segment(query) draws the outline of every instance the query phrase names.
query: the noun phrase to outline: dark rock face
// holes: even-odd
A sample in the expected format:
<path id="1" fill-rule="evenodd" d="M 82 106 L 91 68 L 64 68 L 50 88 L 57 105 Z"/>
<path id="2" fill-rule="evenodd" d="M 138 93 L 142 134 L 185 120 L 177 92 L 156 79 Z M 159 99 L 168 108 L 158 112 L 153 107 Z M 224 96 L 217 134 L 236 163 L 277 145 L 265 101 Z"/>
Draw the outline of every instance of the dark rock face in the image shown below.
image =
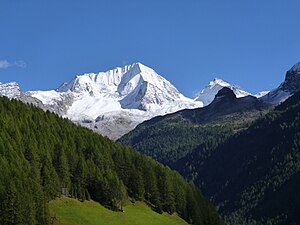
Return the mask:
<path id="1" fill-rule="evenodd" d="M 285 79 L 283 83 L 281 83 L 279 87 L 271 91 L 260 99 L 265 102 L 275 106 L 284 101 L 289 97 L 295 93 L 300 90 L 300 63 L 297 63 L 288 71 L 286 73 Z"/>
<path id="2" fill-rule="evenodd" d="M 230 88 L 225 87 L 223 88 L 219 91 L 215 97 L 215 98 L 220 97 L 225 97 L 229 99 L 236 99 L 236 97 L 234 93 Z"/>
<path id="3" fill-rule="evenodd" d="M 212 103 L 205 107 L 201 108 L 190 109 L 186 109 L 170 114 L 161 117 L 159 116 L 152 119 L 148 121 L 144 122 L 145 124 L 159 121 L 167 118 L 179 116 L 179 115 L 183 118 L 187 119 L 197 124 L 207 123 L 208 122 L 216 119 L 222 116 L 233 113 L 249 111 L 259 111 L 267 109 L 270 107 L 269 104 L 267 104 L 253 96 L 248 96 L 237 98 L 232 90 L 227 87 L 223 87 L 217 94 L 214 99 Z"/>
<path id="4" fill-rule="evenodd" d="M 282 90 L 286 90 L 292 93 L 294 93 L 299 90 L 300 90 L 300 71 L 291 69 L 286 74 L 285 81 L 281 84 L 281 88 Z"/>

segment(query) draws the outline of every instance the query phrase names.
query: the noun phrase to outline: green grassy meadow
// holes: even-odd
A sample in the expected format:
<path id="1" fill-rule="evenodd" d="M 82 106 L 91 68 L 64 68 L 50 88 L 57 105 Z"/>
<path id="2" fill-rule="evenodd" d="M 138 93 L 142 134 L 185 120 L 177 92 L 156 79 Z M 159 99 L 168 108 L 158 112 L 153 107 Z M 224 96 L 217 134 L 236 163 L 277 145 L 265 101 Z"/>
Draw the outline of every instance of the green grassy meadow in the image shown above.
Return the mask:
<path id="1" fill-rule="evenodd" d="M 68 198 L 66 197 L 62 197 L 52 201 L 49 204 L 49 208 L 51 216 L 53 219 L 54 225 L 123 225 L 184 225 L 188 224 L 185 221 L 175 214 L 171 215 L 167 213 L 159 214 L 150 209 L 146 204 L 141 202 L 129 203 L 124 207 L 124 212 L 115 212 L 108 209 L 104 207 L 98 203 L 93 201 L 89 201 L 81 202 L 75 199 Z"/>

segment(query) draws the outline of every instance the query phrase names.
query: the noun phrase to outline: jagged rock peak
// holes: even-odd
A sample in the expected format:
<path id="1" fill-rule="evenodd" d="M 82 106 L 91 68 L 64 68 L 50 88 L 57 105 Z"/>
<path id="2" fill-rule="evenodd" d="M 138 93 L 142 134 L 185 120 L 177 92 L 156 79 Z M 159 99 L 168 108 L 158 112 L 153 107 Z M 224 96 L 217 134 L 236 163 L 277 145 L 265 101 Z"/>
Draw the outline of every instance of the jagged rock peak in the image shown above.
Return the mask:
<path id="1" fill-rule="evenodd" d="M 87 73 L 80 75 L 75 76 L 70 82 L 65 82 L 55 91 L 62 92 L 72 91 L 77 92 L 87 92 L 92 93 L 100 91 L 102 93 L 106 91 L 113 92 L 120 92 L 120 87 L 117 86 L 125 87 L 124 86 L 129 83 L 129 86 L 126 87 L 130 89 L 136 85 L 141 85 L 142 80 L 156 86 L 162 81 L 168 83 L 170 83 L 159 75 L 152 69 L 139 62 L 132 64 L 114 68 L 105 72 L 91 73 Z"/>
<path id="2" fill-rule="evenodd" d="M 292 71 L 290 70 L 295 71 L 300 71 L 300 62 L 297 63 L 289 70 Z"/>
<path id="3" fill-rule="evenodd" d="M 224 87 L 230 86 L 230 84 L 226 81 L 222 79 L 218 78 L 214 78 L 209 84 L 209 86 L 218 85 L 220 85 Z"/>
<path id="4" fill-rule="evenodd" d="M 182 94 L 167 80 L 152 69 L 139 62 L 102 72 L 94 73 L 87 73 L 75 76 L 70 82 L 62 84 L 59 88 L 55 90 L 30 92 L 31 95 L 39 99 L 45 104 L 55 108 L 61 115 L 100 132 L 115 139 L 121 135 L 131 130 L 138 124 L 146 120 L 159 115 L 163 115 L 183 109 L 200 107 L 201 103 L 188 98 Z"/>
<path id="5" fill-rule="evenodd" d="M 293 66 L 289 71 L 287 71 L 284 82 L 281 85 L 281 89 L 293 93 L 299 90 L 300 88 L 300 62 L 299 62 Z"/>
<path id="6" fill-rule="evenodd" d="M 0 95 L 5 96 L 9 98 L 13 98 L 17 97 L 21 95 L 22 91 L 20 87 L 17 82 L 1 83 L 0 81 Z"/>

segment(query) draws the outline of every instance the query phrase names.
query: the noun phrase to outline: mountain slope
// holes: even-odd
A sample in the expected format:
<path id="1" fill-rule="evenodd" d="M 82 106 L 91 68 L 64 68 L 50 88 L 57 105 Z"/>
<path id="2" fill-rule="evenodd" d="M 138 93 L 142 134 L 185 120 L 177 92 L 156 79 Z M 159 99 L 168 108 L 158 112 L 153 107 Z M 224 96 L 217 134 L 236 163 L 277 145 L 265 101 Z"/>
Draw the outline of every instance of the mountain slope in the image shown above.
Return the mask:
<path id="1" fill-rule="evenodd" d="M 27 103 L 31 103 L 46 110 L 52 111 L 64 117 L 70 118 L 73 122 L 78 123 L 115 140 L 125 134 L 132 130 L 139 124 L 156 116 L 168 114 L 183 109 L 188 109 L 206 106 L 211 103 L 217 93 L 221 88 L 226 87 L 230 88 L 238 98 L 247 96 L 251 94 L 223 80 L 216 78 L 205 88 L 202 90 L 194 100 L 185 97 L 168 81 L 158 74 L 152 69 L 140 63 L 134 63 L 134 64 L 116 68 L 106 72 L 92 73 L 88 73 L 77 76 L 69 82 L 63 84 L 55 90 L 22 92 L 18 85 L 13 82 L 5 84 L 0 84 L 0 95 L 2 95 L 21 100 Z M 284 100 L 300 88 L 299 73 L 299 62 L 287 72 L 286 79 L 278 88 L 268 92 L 263 92 L 253 95 L 265 101 L 265 103 L 275 105 Z"/>
<path id="2" fill-rule="evenodd" d="M 47 110 L 47 109 L 43 104 L 41 101 L 22 91 L 20 87 L 16 82 L 2 83 L 0 81 L 0 96 L 5 96 L 11 99 L 14 98 L 22 101 L 26 103 L 35 105 L 36 106 L 45 110 Z"/>
<path id="3" fill-rule="evenodd" d="M 67 197 L 63 197 L 54 200 L 50 202 L 49 207 L 50 213 L 52 216 L 54 223 L 53 225 L 121 225 L 142 225 L 187 225 L 188 223 L 175 214 L 171 215 L 167 213 L 159 214 L 155 212 L 148 206 L 144 203 L 140 202 L 129 203 L 124 206 L 124 212 L 117 212 L 109 210 L 102 206 L 98 203 L 93 201 L 89 201 L 81 202 L 75 199 L 65 198 Z"/>
<path id="4" fill-rule="evenodd" d="M 237 138 L 242 130 L 241 135 L 245 133 L 251 123 L 271 109 L 270 105 L 277 104 L 296 92 L 300 90 L 299 79 L 299 64 L 296 64 L 287 74 L 284 82 L 276 89 L 277 93 L 285 92 L 285 98 L 278 98 L 279 95 L 272 95 L 273 91 L 252 103 L 263 106 L 257 111 L 253 110 L 237 111 L 231 114 L 238 104 L 233 102 L 225 107 L 220 107 L 224 97 L 216 96 L 215 102 L 201 109 L 185 110 L 181 112 L 189 112 L 186 116 L 179 112 L 173 114 L 155 118 L 140 125 L 134 130 L 120 139 L 121 142 L 131 145 L 143 153 L 151 156 L 179 171 L 184 177 L 195 182 L 203 191 L 205 195 L 210 196 L 219 207 L 220 211 L 225 215 L 229 224 L 279 224 L 289 224 L 296 220 L 295 224 L 299 224 L 295 209 L 299 209 L 299 204 L 290 193 L 294 193 L 298 197 L 299 191 L 297 152 L 299 137 L 298 126 L 299 108 L 295 107 L 295 114 L 283 115 L 284 121 L 273 121 L 274 115 L 280 115 L 280 110 L 289 110 L 281 108 L 288 105 L 292 108 L 299 103 L 296 95 L 280 106 L 272 113 L 268 114 L 264 129 L 260 129 L 257 133 L 252 130 L 254 125 L 249 128 L 252 134 L 241 139 Z M 211 107 L 213 113 L 207 115 L 201 113 Z M 234 99 L 234 93 L 230 93 L 225 99 Z M 228 147 L 226 143 L 233 139 L 236 140 Z M 247 99 L 254 99 L 247 95 Z M 213 115 L 220 111 L 219 115 Z M 237 137 L 231 137 L 237 133 Z M 229 93 L 228 88 L 225 92 Z M 187 154 L 178 154 L 178 152 Z M 227 146 L 226 150 L 223 146 Z"/>
<path id="5" fill-rule="evenodd" d="M 220 141 L 233 134 L 239 130 L 247 127 L 249 123 L 262 114 L 267 106 L 263 104 L 253 96 L 248 96 L 237 99 L 234 93 L 230 88 L 225 87 L 219 91 L 214 100 L 211 104 L 203 108 L 183 110 L 172 114 L 154 118 L 139 125 L 133 130 L 118 140 L 122 143 L 131 146 L 142 153 L 150 156 L 166 165 L 170 165 L 186 155 L 199 145 L 204 145 L 207 150 L 211 147 L 216 145 Z"/>
<path id="6" fill-rule="evenodd" d="M 71 81 L 60 86 L 57 90 L 43 91 L 33 91 L 29 92 L 30 95 L 40 100 L 46 105 L 61 115 L 92 129 L 113 139 L 116 139 L 134 128 L 135 126 L 143 121 L 159 115 L 163 115 L 177 111 L 186 108 L 193 108 L 201 106 L 200 102 L 196 102 L 183 96 L 171 83 L 158 74 L 152 69 L 140 63 L 134 63 L 134 64 L 116 68 L 105 72 L 84 74 L 77 76 Z"/>
<path id="7" fill-rule="evenodd" d="M 249 95 L 241 98 L 236 98 L 236 94 L 233 89 L 227 82 L 217 79 L 208 86 L 203 93 L 212 93 L 223 85 L 228 85 L 225 98 L 229 101 L 222 101 L 223 99 L 216 96 L 215 100 L 209 105 L 202 108 L 187 110 L 183 110 L 166 116 L 154 118 L 141 124 L 135 129 L 122 137 L 119 141 L 133 147 L 142 153 L 150 156 L 170 166 L 195 148 L 199 147 L 204 155 L 228 137 L 238 131 L 247 127 L 253 121 L 274 107 L 274 103 L 278 104 L 282 99 L 275 96 L 271 93 L 283 93 L 284 89 L 285 98 L 300 89 L 299 72 L 299 64 L 297 64 L 288 71 L 284 82 L 276 89 L 267 94 L 263 93 L 261 98 L 257 99 L 253 96 Z M 197 175 L 182 166 L 180 170 L 186 177 L 193 178 Z M 191 162 L 191 171 L 194 165 Z"/>
<path id="8" fill-rule="evenodd" d="M 196 224 L 223 224 L 210 202 L 204 198 L 193 184 L 189 184 L 177 173 L 147 157 L 141 155 L 132 149 L 113 142 L 85 128 L 75 125 L 69 121 L 49 112 L 45 112 L 33 106 L 27 105 L 19 101 L 9 99 L 5 97 L 0 97 L 0 166 L 1 170 L 0 179 L 0 224 L 50 224 L 47 208 L 47 202 L 62 194 L 68 195 L 81 200 L 92 199 L 111 209 L 122 210 L 123 204 L 129 197 L 147 202 L 154 209 L 159 212 L 165 211 L 171 214 L 175 212 L 187 221 Z"/>
<path id="9" fill-rule="evenodd" d="M 298 211 L 300 204 L 300 184 L 299 180 L 300 174 L 300 93 L 299 91 L 286 101 L 262 118 L 257 121 L 246 130 L 230 138 L 214 150 L 210 156 L 203 160 L 199 149 L 195 149 L 192 154 L 188 155 L 180 162 L 181 166 L 192 164 L 194 169 L 200 175 L 195 179 L 195 183 L 200 186 L 205 196 L 210 196 L 219 207 L 219 211 L 226 215 L 228 224 L 300 224 L 300 219 Z"/>
<path id="10" fill-rule="evenodd" d="M 261 98 L 264 102 L 266 102 L 270 104 L 276 105 L 285 100 L 296 92 L 300 90 L 300 62 L 297 62 L 291 69 L 286 72 L 286 74 L 284 82 L 280 84 L 280 86 L 272 90 Z"/>
<path id="11" fill-rule="evenodd" d="M 237 98 L 244 97 L 252 94 L 246 91 L 245 91 L 234 85 L 232 85 L 226 81 L 223 80 L 218 78 L 216 78 L 207 85 L 202 91 L 197 94 L 195 100 L 198 101 L 202 102 L 203 106 L 207 106 L 208 105 L 214 100 L 215 96 L 218 92 L 220 90 L 224 87 L 228 87 L 229 88 L 233 91 Z"/>

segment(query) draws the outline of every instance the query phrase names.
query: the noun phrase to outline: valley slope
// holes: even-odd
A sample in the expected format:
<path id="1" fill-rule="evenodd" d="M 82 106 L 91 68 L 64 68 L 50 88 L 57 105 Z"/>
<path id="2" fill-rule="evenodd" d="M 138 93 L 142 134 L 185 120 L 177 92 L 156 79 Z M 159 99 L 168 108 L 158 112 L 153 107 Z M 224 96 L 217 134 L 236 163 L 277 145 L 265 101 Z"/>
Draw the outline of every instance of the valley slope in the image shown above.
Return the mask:
<path id="1" fill-rule="evenodd" d="M 122 137 L 119 141 L 133 147 L 144 154 L 148 155 L 177 170 L 188 180 L 193 180 L 203 191 L 205 195 L 211 197 L 230 224 L 283 224 L 298 221 L 293 207 L 297 208 L 299 203 L 289 194 L 287 190 L 298 196 L 298 154 L 299 130 L 298 118 L 299 114 L 299 107 L 300 73 L 300 64 L 296 63 L 286 74 L 284 82 L 278 87 L 258 99 L 251 96 L 236 98 L 234 90 L 226 87 L 220 90 L 211 104 L 203 108 L 198 109 L 184 110 L 168 115 L 154 118 L 139 125 L 132 131 Z M 288 99 L 288 100 L 272 112 L 273 107 Z M 256 125 L 263 128 L 255 129 Z M 285 202 L 281 207 L 280 202 Z M 266 122 L 261 124 L 261 120 Z"/>
<path id="2" fill-rule="evenodd" d="M 1 170 L 0 179 L 0 224 L 22 224 L 26 225 L 49 224 L 50 220 L 47 208 L 47 203 L 59 196 L 66 195 L 83 201 L 92 199 L 113 210 L 120 211 L 129 198 L 143 201 L 159 213 L 166 212 L 170 214 L 176 213 L 189 222 L 196 224 L 223 224 L 211 203 L 205 199 L 195 186 L 186 182 L 179 174 L 130 148 L 116 143 L 81 126 L 77 126 L 67 119 L 62 118 L 51 112 L 42 110 L 31 105 L 27 105 L 14 99 L 10 100 L 5 97 L 0 97 L 0 166 Z"/>
<path id="3" fill-rule="evenodd" d="M 188 223 L 181 218 L 175 213 L 172 215 L 165 213 L 159 214 L 154 211 L 148 206 L 142 202 L 129 202 L 125 204 L 124 208 L 124 212 L 120 212 L 112 211 L 104 207 L 98 203 L 94 201 L 90 201 L 80 202 L 79 200 L 63 197 L 51 201 L 49 204 L 49 209 L 52 220 L 54 225 L 121 225 L 142 225 L 187 225 Z"/>
<path id="4" fill-rule="evenodd" d="M 203 154 L 210 154 L 211 149 L 231 135 L 239 131 L 248 127 L 251 122 L 263 114 L 268 110 L 269 105 L 263 103 L 253 96 L 249 96 L 237 98 L 232 90 L 228 86 L 220 90 L 211 104 L 203 108 L 184 110 L 161 117 L 156 117 L 137 126 L 137 128 L 120 138 L 119 142 L 131 146 L 144 154 L 148 155 L 161 162 L 170 166 L 190 152 L 195 148 L 199 146 L 203 146 Z"/>
<path id="5" fill-rule="evenodd" d="M 196 174 L 194 181 L 201 189 L 206 196 L 210 196 L 218 207 L 220 212 L 225 215 L 229 224 L 300 224 L 300 219 L 298 210 L 300 206 L 300 180 L 300 92 L 297 92 L 283 103 L 250 126 L 248 129 L 233 136 L 228 139 L 215 148 L 211 155 L 203 160 L 202 147 L 196 148 L 193 152 L 177 162 L 173 167 L 187 177 L 192 174 Z"/>
<path id="6" fill-rule="evenodd" d="M 175 162 L 190 152 L 197 147 L 202 149 L 204 158 L 219 144 L 235 133 L 244 129 L 247 129 L 250 124 L 255 120 L 266 113 L 276 105 L 283 101 L 300 89 L 300 67 L 298 62 L 291 69 L 287 71 L 284 82 L 278 87 L 258 99 L 251 95 L 247 95 L 246 92 L 239 89 L 235 86 L 231 86 L 227 82 L 217 79 L 213 81 L 200 93 L 199 98 L 208 100 L 208 92 L 213 94 L 216 90 L 220 90 L 213 100 L 208 106 L 201 108 L 183 110 L 167 115 L 154 118 L 139 125 L 132 131 L 120 138 L 119 142 L 129 145 L 133 147 L 142 153 L 148 155 L 165 164 L 171 166 Z"/>

